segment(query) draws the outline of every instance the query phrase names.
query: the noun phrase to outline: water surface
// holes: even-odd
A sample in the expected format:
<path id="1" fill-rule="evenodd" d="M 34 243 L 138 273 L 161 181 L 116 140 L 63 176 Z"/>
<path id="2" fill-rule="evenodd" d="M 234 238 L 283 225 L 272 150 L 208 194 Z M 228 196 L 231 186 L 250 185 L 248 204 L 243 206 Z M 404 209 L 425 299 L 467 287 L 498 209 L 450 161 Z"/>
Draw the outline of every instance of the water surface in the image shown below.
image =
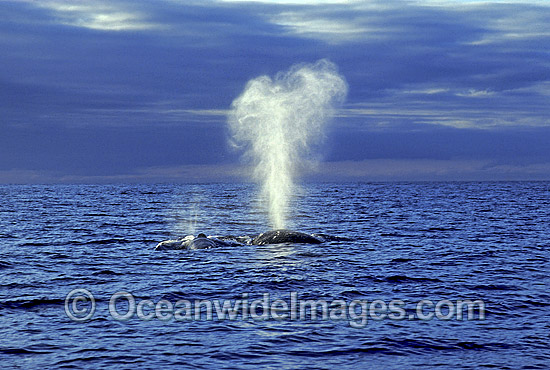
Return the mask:
<path id="1" fill-rule="evenodd" d="M 162 185 L 0 185 L 0 358 L 4 368 L 149 368 L 176 365 L 180 368 L 248 368 L 327 369 L 478 368 L 543 369 L 550 363 L 550 290 L 549 264 L 550 182 L 442 182 L 422 183 L 310 184 L 297 196 L 291 216 L 293 228 L 306 232 L 321 232 L 353 239 L 316 245 L 240 246 L 207 250 L 154 252 L 157 242 L 198 232 L 221 235 L 250 235 L 267 230 L 267 216 L 262 212 L 252 184 Z M 480 299 L 486 304 L 485 320 L 368 320 L 366 325 L 355 329 L 348 320 L 274 319 L 198 320 L 186 321 L 131 318 L 120 322 L 109 313 L 109 298 L 119 291 L 131 292 L 137 301 L 220 300 L 261 299 L 264 293 L 288 302 L 293 291 L 301 299 L 385 301 L 404 300 L 407 316 L 414 313 L 414 305 L 422 299 L 439 300 Z M 79 322 L 69 319 L 64 309 L 67 293 L 76 288 L 88 289 L 96 299 L 96 310 L 90 320 Z"/>

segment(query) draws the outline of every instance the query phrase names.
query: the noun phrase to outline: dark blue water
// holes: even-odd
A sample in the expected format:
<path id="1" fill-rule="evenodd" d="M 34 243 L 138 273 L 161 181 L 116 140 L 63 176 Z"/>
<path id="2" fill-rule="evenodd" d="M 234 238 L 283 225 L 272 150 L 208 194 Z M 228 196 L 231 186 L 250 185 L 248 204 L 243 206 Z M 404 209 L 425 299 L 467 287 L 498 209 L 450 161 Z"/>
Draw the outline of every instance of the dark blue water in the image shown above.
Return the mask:
<path id="1" fill-rule="evenodd" d="M 259 208 L 252 185 L 218 184 L 200 185 L 0 186 L 0 363 L 3 368 L 157 368 L 172 365 L 182 368 L 246 368 L 329 369 L 478 368 L 539 369 L 550 367 L 550 183 L 544 182 L 308 184 L 297 198 L 291 217 L 293 229 L 349 237 L 352 241 L 334 241 L 319 245 L 236 246 L 205 250 L 153 251 L 158 241 L 200 232 L 221 235 L 250 235 L 267 230 L 267 217 Z M 115 319 L 108 309 L 111 296 L 122 290 L 133 294 L 136 303 L 148 299 L 155 304 L 162 299 L 175 304 L 179 300 L 256 300 L 268 293 L 271 301 L 279 299 L 290 303 L 291 292 L 304 299 L 342 302 L 403 300 L 403 319 L 374 319 L 360 314 L 335 320 L 309 317 L 260 320 L 256 318 L 178 320 L 140 319 L 137 314 L 126 320 Z M 485 305 L 485 318 L 423 320 L 415 316 L 416 303 L 421 300 L 482 300 Z M 65 310 L 65 298 L 72 289 L 88 289 L 95 298 L 95 313 L 84 322 L 71 320 Z M 115 305 L 120 312 L 128 309 L 127 301 L 121 300 Z M 86 312 L 89 302 L 75 302 L 76 309 Z M 366 325 L 353 325 L 368 317 Z M 426 315 L 435 309 L 427 306 Z"/>

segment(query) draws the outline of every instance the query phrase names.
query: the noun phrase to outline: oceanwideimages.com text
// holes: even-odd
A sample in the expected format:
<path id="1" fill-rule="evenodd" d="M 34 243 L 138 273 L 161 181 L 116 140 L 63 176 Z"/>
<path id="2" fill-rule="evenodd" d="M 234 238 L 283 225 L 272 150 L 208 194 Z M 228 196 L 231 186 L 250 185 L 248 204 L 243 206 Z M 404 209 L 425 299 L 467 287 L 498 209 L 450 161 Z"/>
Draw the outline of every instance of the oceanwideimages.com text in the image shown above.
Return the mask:
<path id="1" fill-rule="evenodd" d="M 485 320 L 485 302 L 480 299 L 465 299 L 453 300 L 445 299 L 437 301 L 424 299 L 412 304 L 399 299 L 387 301 L 376 299 L 371 301 L 360 299 L 349 300 L 339 299 L 330 300 L 322 299 L 302 299 L 297 292 L 290 292 L 286 298 L 273 298 L 270 293 L 265 293 L 254 299 L 250 293 L 242 293 L 239 299 L 181 299 L 174 301 L 167 300 L 137 299 L 130 292 L 120 291 L 110 296 L 107 313 L 115 320 L 122 321 L 134 319 L 144 320 L 179 321 L 246 320 L 322 320 L 347 321 L 351 327 L 360 328 L 366 327 L 369 321 L 394 320 Z M 92 319 L 96 312 L 95 298 L 88 289 L 76 289 L 68 293 L 65 302 L 65 311 L 68 317 L 75 321 L 86 321 Z"/>

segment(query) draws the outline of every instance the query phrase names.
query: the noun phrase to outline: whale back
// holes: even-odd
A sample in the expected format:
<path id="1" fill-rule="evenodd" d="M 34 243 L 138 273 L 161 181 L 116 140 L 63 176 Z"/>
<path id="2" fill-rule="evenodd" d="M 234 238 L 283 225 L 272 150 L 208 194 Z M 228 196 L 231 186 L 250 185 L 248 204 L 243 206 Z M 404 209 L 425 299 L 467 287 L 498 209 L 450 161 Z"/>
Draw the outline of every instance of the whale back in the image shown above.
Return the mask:
<path id="1" fill-rule="evenodd" d="M 217 240 L 201 236 L 196 238 L 191 235 L 184 238 L 175 240 L 167 240 L 159 243 L 155 248 L 155 250 L 163 250 L 198 249 L 206 249 L 216 247 L 220 243 L 223 245 L 227 243 L 219 241 L 217 244 Z"/>
<path id="2" fill-rule="evenodd" d="M 276 244 L 287 243 L 311 244 L 319 244 L 324 241 L 319 238 L 309 234 L 300 232 L 283 229 L 279 229 L 259 234 L 253 239 L 251 244 L 258 245 Z"/>
<path id="3" fill-rule="evenodd" d="M 191 240 L 187 246 L 188 249 L 204 249 L 213 248 L 217 246 L 215 241 L 212 240 L 206 237 L 201 236 Z"/>

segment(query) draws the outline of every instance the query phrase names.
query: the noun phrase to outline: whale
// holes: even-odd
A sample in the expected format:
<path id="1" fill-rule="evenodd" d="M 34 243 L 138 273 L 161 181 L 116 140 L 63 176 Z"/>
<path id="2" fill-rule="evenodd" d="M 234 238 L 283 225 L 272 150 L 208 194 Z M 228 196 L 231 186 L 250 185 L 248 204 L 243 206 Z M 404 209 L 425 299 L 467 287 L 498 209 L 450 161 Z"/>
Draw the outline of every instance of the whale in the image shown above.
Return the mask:
<path id="1" fill-rule="evenodd" d="M 317 236 L 301 232 L 284 229 L 278 229 L 262 233 L 252 239 L 251 244 L 256 245 L 280 244 L 284 243 L 295 244 L 320 244 L 324 242 L 322 238 Z"/>
<path id="2" fill-rule="evenodd" d="M 200 249 L 206 249 L 229 245 L 231 244 L 213 237 L 208 237 L 204 234 L 201 233 L 195 237 L 191 235 L 181 239 L 163 241 L 157 244 L 154 250 L 174 250 L 187 249 L 191 250 Z"/>
<path id="3" fill-rule="evenodd" d="M 187 244 L 187 249 L 206 249 L 213 248 L 217 246 L 218 246 L 217 242 L 203 234 L 199 234 L 197 237 L 189 241 L 188 246 Z"/>
<path id="4" fill-rule="evenodd" d="M 185 249 L 184 239 L 180 239 L 174 240 L 176 239 L 169 239 L 171 240 L 166 240 L 158 243 L 153 250 L 157 251 L 172 250 Z"/>
<path id="5" fill-rule="evenodd" d="M 261 233 L 253 237 L 245 236 L 240 237 L 230 236 L 207 236 L 202 233 L 196 236 L 190 235 L 180 239 L 166 240 L 157 244 L 154 250 L 186 250 L 209 249 L 217 247 L 226 247 L 248 245 L 257 245 L 261 246 L 275 244 L 320 244 L 329 241 L 344 240 L 348 239 L 321 234 L 311 234 L 285 229 L 277 229 Z"/>

